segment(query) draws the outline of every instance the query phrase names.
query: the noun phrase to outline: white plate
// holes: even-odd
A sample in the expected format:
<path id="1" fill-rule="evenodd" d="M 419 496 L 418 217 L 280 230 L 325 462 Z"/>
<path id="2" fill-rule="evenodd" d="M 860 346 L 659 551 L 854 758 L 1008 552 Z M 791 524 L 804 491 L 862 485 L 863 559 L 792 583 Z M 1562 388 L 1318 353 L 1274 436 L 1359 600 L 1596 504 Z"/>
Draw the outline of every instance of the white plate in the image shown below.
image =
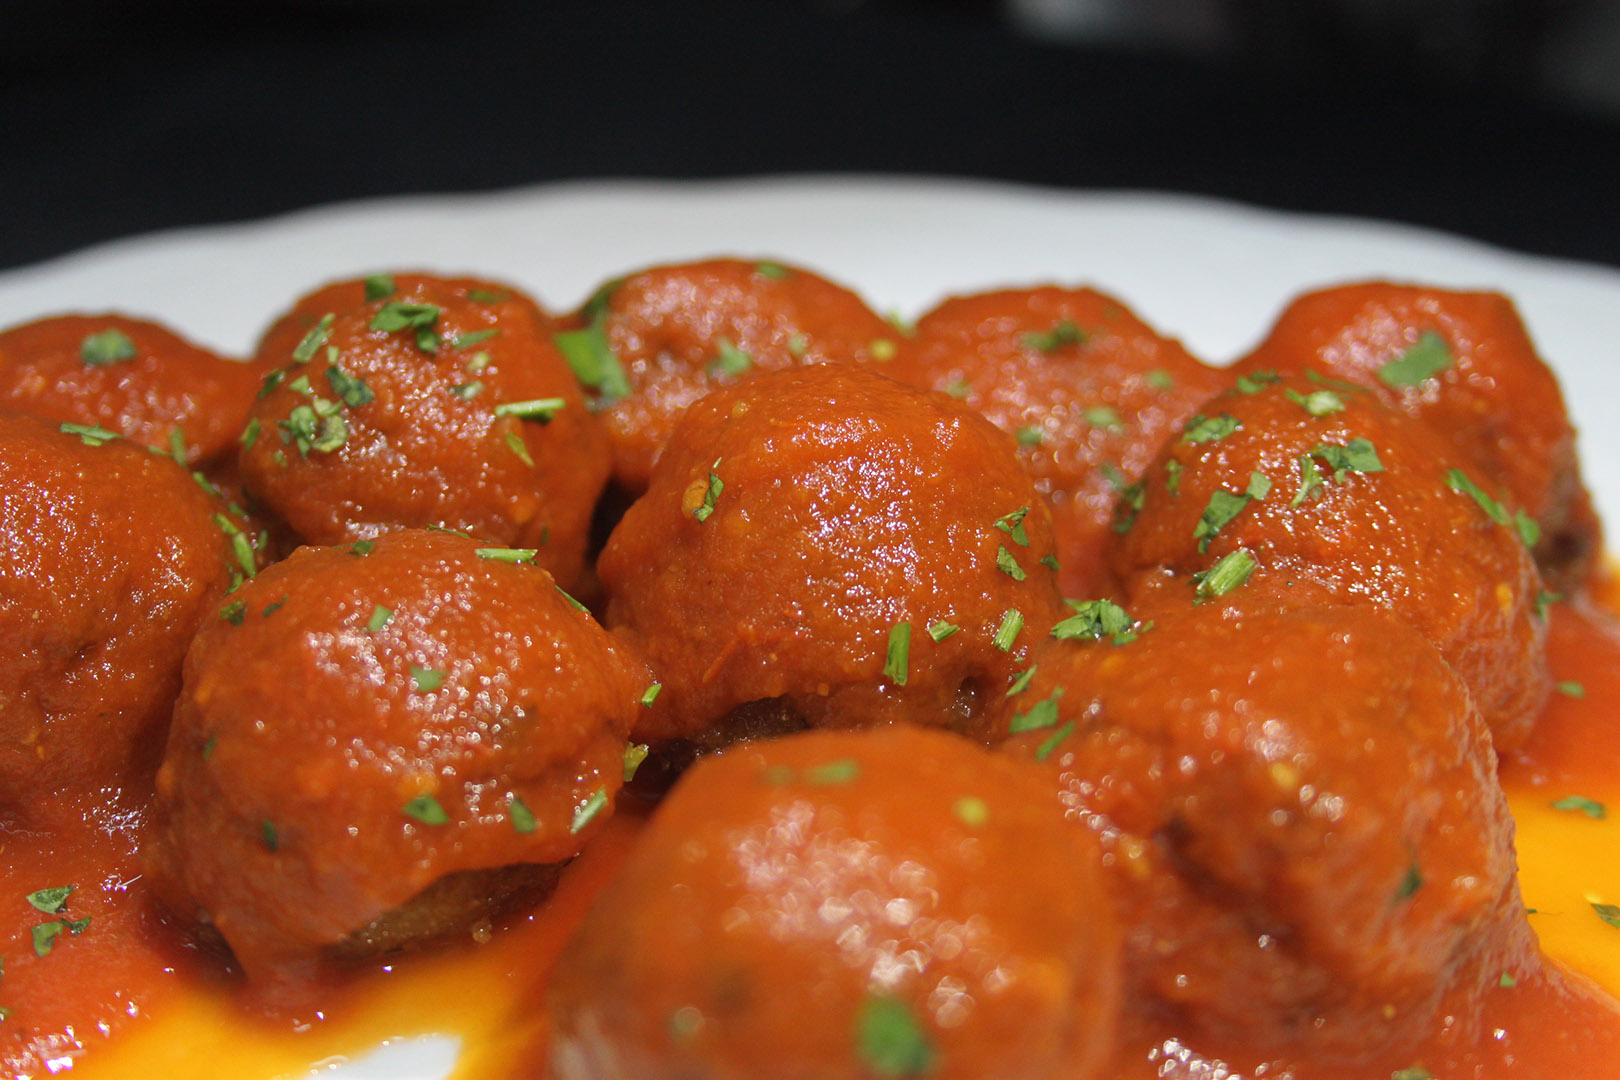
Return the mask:
<path id="1" fill-rule="evenodd" d="M 196 339 L 227 351 L 244 352 L 270 317 L 316 283 L 377 270 L 409 267 L 477 273 L 523 285 L 554 310 L 570 309 L 601 281 L 638 266 L 715 254 L 777 256 L 813 268 L 862 292 L 877 309 L 916 314 L 947 293 L 1040 282 L 1091 283 L 1122 298 L 1149 322 L 1211 362 L 1232 359 L 1260 339 L 1286 300 L 1303 289 L 1357 278 L 1390 278 L 1461 288 L 1495 288 L 1514 296 L 1544 356 L 1558 370 L 1581 434 L 1587 480 L 1605 517 L 1620 509 L 1620 425 L 1607 422 L 1606 409 L 1620 402 L 1620 271 L 1524 256 L 1439 233 L 1383 223 L 1274 213 L 1211 200 L 1133 193 L 1076 193 L 954 180 L 811 178 L 700 183 L 607 182 L 555 185 L 488 195 L 398 199 L 326 207 L 264 222 L 157 235 L 109 244 L 44 264 L 0 274 L 0 326 L 67 310 L 116 309 L 157 318 Z M 383 1048 L 372 1058 L 314 1075 L 352 1080 L 426 1080 L 447 1075 L 455 1049 L 447 1040 L 405 1040 Z"/>

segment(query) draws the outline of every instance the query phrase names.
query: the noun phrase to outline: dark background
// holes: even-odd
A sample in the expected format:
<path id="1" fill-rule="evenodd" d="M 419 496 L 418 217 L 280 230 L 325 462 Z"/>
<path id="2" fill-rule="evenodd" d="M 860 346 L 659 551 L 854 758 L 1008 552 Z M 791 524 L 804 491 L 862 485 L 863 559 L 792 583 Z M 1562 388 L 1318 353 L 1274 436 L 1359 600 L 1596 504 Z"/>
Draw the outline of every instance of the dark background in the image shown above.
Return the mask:
<path id="1" fill-rule="evenodd" d="M 585 0 L 575 3 L 282 0 L 215 5 L 62 1 L 9 9 L 0 59 L 0 267 L 20 265 L 102 240 L 163 227 L 251 218 L 334 200 L 388 194 L 491 189 L 555 179 L 601 176 L 696 177 L 851 171 L 1002 178 L 1075 188 L 1141 188 L 1213 194 L 1281 208 L 1375 216 L 1435 226 L 1528 251 L 1620 263 L 1620 18 L 1609 0 L 887 0 L 848 2 Z"/>

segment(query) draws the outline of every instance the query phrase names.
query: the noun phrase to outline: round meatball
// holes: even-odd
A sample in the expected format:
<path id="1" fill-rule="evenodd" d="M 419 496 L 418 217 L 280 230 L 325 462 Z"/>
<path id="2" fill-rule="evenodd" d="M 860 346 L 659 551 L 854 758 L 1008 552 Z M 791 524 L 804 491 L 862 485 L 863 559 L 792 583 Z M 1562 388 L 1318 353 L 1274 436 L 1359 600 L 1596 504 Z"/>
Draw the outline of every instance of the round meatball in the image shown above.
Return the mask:
<path id="1" fill-rule="evenodd" d="M 467 279 L 380 275 L 326 287 L 304 299 L 268 331 L 257 352 L 261 360 L 285 364 L 269 377 L 244 430 L 240 472 L 247 489 L 309 543 L 328 544 L 374 537 L 389 528 L 434 526 L 464 531 L 498 544 L 537 548 L 538 562 L 571 587 L 581 576 L 592 512 L 609 470 L 605 440 L 535 303 L 503 286 Z"/>
<path id="2" fill-rule="evenodd" d="M 232 582 L 256 568 L 251 545 L 242 559 L 231 537 L 243 535 L 237 523 L 177 463 L 97 427 L 48 424 L 28 417 L 0 415 L 0 638 L 8 662 L 0 666 L 0 819 L 39 824 L 59 811 L 75 822 L 80 814 L 57 796 L 123 784 L 156 763 L 180 681 L 182 660 L 196 627 L 217 610 Z"/>
<path id="3" fill-rule="evenodd" d="M 1039 771 L 946 734 L 913 729 L 875 732 L 818 732 L 736 747 L 693 768 L 664 803 L 558 963 L 552 986 L 552 1072 L 561 1080 L 648 1080 L 699 1075 L 715 1080 L 867 1080 L 873 1076 L 1076 1080 L 1105 1075 L 1114 1035 L 1119 985 L 1118 940 L 1088 837 L 1062 820 Z"/>
<path id="4" fill-rule="evenodd" d="M 1307 378 L 1241 386 L 1209 402 L 1145 475 L 1139 500 L 1122 504 L 1122 524 L 1129 526 L 1110 552 L 1115 571 L 1137 596 L 1166 580 L 1179 591 L 1209 590 L 1238 571 L 1284 587 L 1309 582 L 1337 603 L 1372 603 L 1417 627 L 1464 679 L 1502 750 L 1522 743 L 1548 693 L 1541 581 L 1526 545 L 1532 525 L 1499 496 L 1499 489 L 1426 426 L 1379 404 L 1372 394 L 1351 388 L 1329 389 Z"/>
<path id="5" fill-rule="evenodd" d="M 1116 300 L 1095 290 L 1049 286 L 949 298 L 921 318 L 887 375 L 957 397 L 1017 439 L 1020 457 L 1052 509 L 1065 595 L 1092 596 L 1103 590 L 1106 577 L 1103 555 L 1117 499 L 1137 482 L 1165 439 L 1226 383 L 1222 374 L 1196 360 L 1176 341 L 1159 335 Z"/>
<path id="6" fill-rule="evenodd" d="M 185 678 L 158 781 L 156 826 L 145 856 L 156 888 L 180 917 L 207 923 L 227 942 L 250 979 L 274 993 L 295 988 L 333 958 L 390 947 L 446 929 L 433 916 L 488 915 L 488 903 L 513 891 L 512 875 L 470 873 L 557 863 L 572 857 L 609 812 L 622 782 L 627 732 L 647 683 L 646 672 L 519 549 L 494 549 L 450 533 L 402 530 L 348 546 L 303 547 L 238 590 L 229 606 L 203 628 L 186 658 Z"/>
<path id="7" fill-rule="evenodd" d="M 1540 358 L 1511 300 L 1497 293 L 1456 291 L 1383 282 L 1365 282 L 1325 289 L 1300 296 L 1285 309 L 1263 343 L 1236 365 L 1238 373 L 1315 371 L 1372 388 L 1385 403 L 1423 421 L 1453 445 L 1454 454 L 1508 494 L 1515 504 L 1540 523 L 1542 533 L 1534 548 L 1539 563 L 1558 589 L 1575 588 L 1591 573 L 1601 553 L 1601 529 L 1580 476 L 1574 432 L 1555 376 Z"/>
<path id="8" fill-rule="evenodd" d="M 559 338 L 591 396 L 612 440 L 614 481 L 633 495 L 646 489 L 652 466 L 686 408 L 718 386 L 729 386 L 757 372 L 828 362 L 847 362 L 892 357 L 899 333 L 871 311 L 855 293 L 804 269 L 777 262 L 717 259 L 645 269 L 603 285 L 574 317 L 576 328 Z"/>
<path id="9" fill-rule="evenodd" d="M 1246 590 L 1237 597 L 1163 614 L 1131 644 L 1054 642 L 1041 651 L 1031 685 L 1006 700 L 997 722 L 1008 752 L 1043 761 L 1069 816 L 1100 839 L 1115 906 L 1127 922 L 1125 967 L 1135 1006 L 1173 1026 L 1262 1053 L 1348 1063 L 1410 1046 L 1434 1030 L 1439 1003 L 1490 991 L 1503 971 L 1532 971 L 1538 963 L 1516 884 L 1512 821 L 1498 782 L 1490 739 L 1466 689 L 1428 643 L 1407 625 L 1369 607 L 1280 608 L 1263 592 Z"/>
<path id="10" fill-rule="evenodd" d="M 116 314 L 54 316 L 0 332 L 0 406 L 50 421 L 101 427 L 145 445 L 176 450 L 188 465 L 213 460 L 233 450 L 264 369 L 259 365 L 230 361 L 189 342 L 159 324 Z"/>
<path id="11" fill-rule="evenodd" d="M 708 396 L 688 411 L 656 467 L 649 487 L 612 534 L 597 567 L 608 594 L 607 622 L 650 661 L 663 689 L 638 726 L 638 736 L 656 741 L 699 736 L 737 707 L 774 698 L 811 726 L 901 721 L 974 730 L 985 700 L 1010 679 L 1030 637 L 1041 633 L 1058 615 L 1050 518 L 1006 435 L 943 395 L 930 395 L 861 368 L 839 365 L 772 373 Z"/>

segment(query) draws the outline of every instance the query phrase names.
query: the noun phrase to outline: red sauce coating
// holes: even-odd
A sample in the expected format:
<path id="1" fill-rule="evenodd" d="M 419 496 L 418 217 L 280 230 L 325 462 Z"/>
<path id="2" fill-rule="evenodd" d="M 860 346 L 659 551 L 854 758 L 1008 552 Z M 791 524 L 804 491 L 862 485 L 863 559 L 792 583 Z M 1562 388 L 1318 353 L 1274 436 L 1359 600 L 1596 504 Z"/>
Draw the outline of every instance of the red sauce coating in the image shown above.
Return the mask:
<path id="1" fill-rule="evenodd" d="M 216 610 L 238 567 L 229 538 L 214 518 L 224 509 L 173 461 L 120 438 L 72 435 L 33 418 L 0 415 L 0 639 L 7 660 L 0 668 L 0 821 L 43 823 L 78 820 L 55 796 L 118 786 L 156 762 L 171 705 L 179 688 L 182 659 L 196 627 Z"/>
<path id="2" fill-rule="evenodd" d="M 1452 474 L 1464 464 L 1431 429 L 1353 389 L 1328 390 L 1308 379 L 1296 377 L 1230 391 L 1212 400 L 1145 475 L 1139 499 L 1122 503 L 1122 522 L 1129 526 L 1110 553 L 1115 571 L 1141 600 L 1160 587 L 1180 598 L 1194 592 L 1194 578 L 1242 549 L 1254 564 L 1250 581 L 1275 590 L 1294 589 L 1311 602 L 1369 603 L 1389 610 L 1416 627 L 1454 668 L 1471 691 L 1501 750 L 1523 743 L 1549 691 L 1543 648 L 1546 621 L 1536 613 L 1544 587 L 1505 505 L 1500 524 L 1483 505 L 1499 503 L 1499 491 L 1485 476 L 1460 470 L 1472 489 Z"/>
<path id="3" fill-rule="evenodd" d="M 919 318 L 913 338 L 902 341 L 898 359 L 884 370 L 897 379 L 954 395 L 1017 439 L 1020 458 L 1052 509 L 1065 596 L 1091 596 L 1103 590 L 1108 574 L 1101 554 L 1110 537 L 1118 493 L 1136 482 L 1170 435 L 1227 381 L 1223 373 L 1203 365 L 1174 340 L 1158 334 L 1114 298 L 1090 288 L 1044 287 L 951 297 Z"/>
<path id="4" fill-rule="evenodd" d="M 1049 514 L 1017 460 L 1011 439 L 949 398 L 908 387 L 862 367 L 823 366 L 762 375 L 704 398 L 684 415 L 643 496 L 630 508 L 609 541 L 597 566 L 608 595 L 606 622 L 650 662 L 664 688 L 637 728 L 638 737 L 659 740 L 696 736 L 740 705 L 780 698 L 811 726 L 906 722 L 968 730 L 981 723 L 983 706 L 1012 678 L 1027 643 L 1055 620 L 1061 605 L 1048 561 L 1054 553 Z M 905 637 L 903 664 L 887 672 L 899 625 Z"/>
<path id="5" fill-rule="evenodd" d="M 1384 403 L 1424 421 L 1455 447 L 1455 456 L 1469 463 L 1542 525 L 1536 556 L 1557 588 L 1571 589 L 1594 569 L 1601 550 L 1601 529 L 1581 479 L 1573 429 L 1555 376 L 1540 358 L 1511 300 L 1495 292 L 1467 292 L 1387 282 L 1362 282 L 1305 293 L 1285 308 L 1265 340 L 1235 366 L 1238 373 L 1315 371 L 1370 387 Z M 1426 362 L 1387 367 L 1402 358 Z"/>
<path id="6" fill-rule="evenodd" d="M 899 334 L 853 292 L 806 269 L 784 263 L 726 258 L 648 268 L 609 282 L 573 317 L 576 329 L 593 334 L 616 356 L 615 377 L 593 379 L 593 399 L 612 441 L 614 481 L 632 495 L 646 489 L 652 467 L 686 408 L 709 392 L 761 372 L 829 362 L 853 362 L 892 356 Z"/>
<path id="7" fill-rule="evenodd" d="M 606 443 L 566 363 L 551 340 L 551 326 L 534 302 L 502 285 L 477 280 L 386 275 L 368 300 L 364 282 L 340 282 L 312 293 L 269 329 L 257 352 L 261 362 L 281 363 L 253 408 L 244 434 L 240 473 L 247 488 L 307 543 L 334 543 L 371 537 L 391 528 L 436 526 L 464 531 L 498 544 L 539 549 L 538 560 L 570 588 L 580 582 L 591 515 L 608 473 Z"/>
<path id="8" fill-rule="evenodd" d="M 157 323 L 113 313 L 53 316 L 0 332 L 0 406 L 55 422 L 99 426 L 142 444 L 166 448 L 178 432 L 189 464 L 215 459 L 232 449 L 264 369 L 258 365 L 234 362 L 191 343 Z"/>
<path id="9" fill-rule="evenodd" d="M 647 679 L 642 669 L 560 593 L 544 569 L 480 555 L 481 543 L 451 534 L 407 530 L 348 547 L 302 548 L 240 589 L 234 610 L 205 624 L 192 647 L 157 789 L 157 828 L 144 853 L 158 889 L 183 917 L 203 919 L 224 938 L 252 980 L 294 986 L 309 977 L 324 951 L 453 873 L 567 860 L 607 815 L 622 779 L 625 738 Z"/>
<path id="10" fill-rule="evenodd" d="M 1038 652 L 1033 682 L 998 711 L 997 731 L 1014 734 L 1007 750 L 1045 762 L 1066 813 L 1101 839 L 1111 896 L 1126 930 L 1126 964 L 1136 1006 L 1185 1034 L 1229 1038 L 1308 1060 L 1351 1063 L 1414 1047 L 1433 1030 L 1442 995 L 1469 1016 L 1505 972 L 1522 979 L 1540 967 L 1514 876 L 1513 831 L 1487 731 L 1464 686 L 1416 631 L 1374 608 L 1284 608 L 1252 586 L 1226 601 L 1164 612 L 1130 644 L 1054 642 Z"/>
<path id="11" fill-rule="evenodd" d="M 1068 825 L 1043 791 L 1040 771 L 943 733 L 897 727 L 873 733 L 816 732 L 738 747 L 695 765 L 660 808 L 617 879 L 601 894 L 582 930 L 559 961 L 551 997 L 556 1030 L 550 1059 L 555 1080 L 656 1080 L 677 1076 L 834 1080 L 927 1075 L 942 1080 L 1082 1080 L 1107 1074 L 1118 988 L 1118 933 L 1108 916 L 1087 834 Z"/>

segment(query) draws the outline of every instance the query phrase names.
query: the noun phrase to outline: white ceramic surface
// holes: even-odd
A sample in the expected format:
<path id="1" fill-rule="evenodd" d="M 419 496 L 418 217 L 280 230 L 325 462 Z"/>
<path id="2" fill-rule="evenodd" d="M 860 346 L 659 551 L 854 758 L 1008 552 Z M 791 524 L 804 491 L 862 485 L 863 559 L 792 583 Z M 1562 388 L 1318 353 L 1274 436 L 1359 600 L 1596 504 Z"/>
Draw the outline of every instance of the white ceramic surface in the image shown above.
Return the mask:
<path id="1" fill-rule="evenodd" d="M 402 267 L 474 272 L 527 287 L 553 310 L 571 308 L 603 280 L 639 266 L 716 254 L 778 257 L 808 266 L 861 291 L 875 308 L 915 315 L 947 293 L 1049 281 L 1096 284 L 1208 361 L 1233 359 L 1260 338 L 1287 299 L 1306 288 L 1364 277 L 1503 290 L 1515 298 L 1540 348 L 1559 374 L 1580 430 L 1587 479 L 1606 518 L 1620 509 L 1619 427 L 1607 415 L 1620 401 L 1620 366 L 1610 361 L 1620 336 L 1620 271 L 1524 256 L 1440 233 L 1384 223 L 1280 214 L 1212 200 L 1139 193 L 1079 193 L 962 181 L 809 177 L 699 183 L 601 182 L 555 185 L 475 196 L 406 198 L 331 206 L 260 222 L 161 234 L 112 243 L 0 276 L 0 327 L 55 312 L 115 309 L 159 319 L 192 338 L 229 351 L 245 351 L 268 320 L 298 295 L 325 280 Z M 364 1060 L 318 1068 L 311 1076 L 348 1080 L 429 1080 L 447 1075 L 456 1047 L 442 1038 L 392 1042 Z"/>

